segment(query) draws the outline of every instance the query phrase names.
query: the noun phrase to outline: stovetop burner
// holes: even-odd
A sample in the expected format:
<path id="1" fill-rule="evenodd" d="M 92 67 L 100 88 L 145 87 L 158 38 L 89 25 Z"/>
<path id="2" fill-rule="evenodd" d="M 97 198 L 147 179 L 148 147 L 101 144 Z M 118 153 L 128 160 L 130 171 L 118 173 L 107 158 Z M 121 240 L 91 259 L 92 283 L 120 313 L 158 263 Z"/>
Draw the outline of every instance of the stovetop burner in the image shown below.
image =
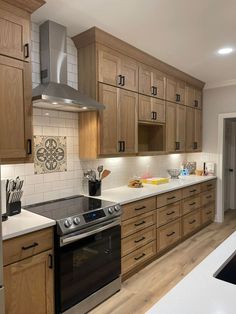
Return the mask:
<path id="1" fill-rule="evenodd" d="M 57 221 L 57 228 L 59 234 L 64 234 L 72 232 L 84 228 L 89 225 L 91 225 L 104 220 L 110 219 L 116 216 L 120 216 L 121 212 L 121 208 L 118 204 L 108 201 L 80 195 L 70 197 L 36 204 L 24 207 L 24 209 L 28 210 L 32 212 L 46 217 Z"/>

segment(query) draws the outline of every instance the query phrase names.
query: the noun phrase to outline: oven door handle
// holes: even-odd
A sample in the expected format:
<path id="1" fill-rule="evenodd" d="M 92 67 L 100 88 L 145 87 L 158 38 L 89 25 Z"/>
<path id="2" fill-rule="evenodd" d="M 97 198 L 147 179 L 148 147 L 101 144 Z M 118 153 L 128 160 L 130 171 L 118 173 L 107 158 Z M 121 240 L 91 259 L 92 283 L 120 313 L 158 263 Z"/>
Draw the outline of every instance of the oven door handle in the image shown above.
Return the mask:
<path id="1" fill-rule="evenodd" d="M 60 242 L 61 245 L 59 246 L 63 246 L 84 238 L 95 234 L 100 232 L 111 228 L 115 226 L 120 225 L 120 219 L 118 220 L 116 220 L 97 229 L 82 233 L 81 233 L 77 235 L 69 236 L 65 238 L 62 238 Z"/>

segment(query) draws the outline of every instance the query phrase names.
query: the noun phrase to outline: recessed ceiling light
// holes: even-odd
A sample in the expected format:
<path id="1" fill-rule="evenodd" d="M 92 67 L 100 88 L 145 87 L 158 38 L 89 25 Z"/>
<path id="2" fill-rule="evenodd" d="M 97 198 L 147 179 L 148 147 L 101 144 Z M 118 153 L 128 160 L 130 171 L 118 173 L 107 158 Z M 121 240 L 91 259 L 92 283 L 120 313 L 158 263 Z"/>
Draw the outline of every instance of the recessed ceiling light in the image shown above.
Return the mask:
<path id="1" fill-rule="evenodd" d="M 55 102 L 52 102 L 53 105 L 57 105 L 59 103 Z"/>
<path id="2" fill-rule="evenodd" d="M 46 111 L 45 116 L 49 116 L 49 113 L 47 112 Z"/>
<path id="3" fill-rule="evenodd" d="M 85 106 L 81 108 L 84 110 L 86 110 L 88 108 Z"/>
<path id="4" fill-rule="evenodd" d="M 218 50 L 218 54 L 222 55 L 227 54 L 229 54 L 234 50 L 230 47 L 224 47 L 226 48 L 222 48 Z"/>

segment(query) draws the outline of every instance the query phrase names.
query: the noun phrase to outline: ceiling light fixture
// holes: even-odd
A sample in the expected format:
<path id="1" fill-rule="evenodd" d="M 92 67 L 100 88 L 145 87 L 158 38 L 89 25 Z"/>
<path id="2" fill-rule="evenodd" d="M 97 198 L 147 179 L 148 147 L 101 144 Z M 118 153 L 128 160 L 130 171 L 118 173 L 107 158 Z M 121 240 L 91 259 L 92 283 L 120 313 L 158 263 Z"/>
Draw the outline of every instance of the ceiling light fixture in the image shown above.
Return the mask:
<path id="1" fill-rule="evenodd" d="M 53 105 L 57 105 L 59 103 L 55 102 L 52 102 Z"/>
<path id="2" fill-rule="evenodd" d="M 86 110 L 88 108 L 85 106 L 81 108 L 84 110 Z"/>
<path id="3" fill-rule="evenodd" d="M 218 50 L 218 54 L 223 55 L 232 53 L 233 49 L 230 47 L 224 47 L 226 48 L 222 48 Z"/>

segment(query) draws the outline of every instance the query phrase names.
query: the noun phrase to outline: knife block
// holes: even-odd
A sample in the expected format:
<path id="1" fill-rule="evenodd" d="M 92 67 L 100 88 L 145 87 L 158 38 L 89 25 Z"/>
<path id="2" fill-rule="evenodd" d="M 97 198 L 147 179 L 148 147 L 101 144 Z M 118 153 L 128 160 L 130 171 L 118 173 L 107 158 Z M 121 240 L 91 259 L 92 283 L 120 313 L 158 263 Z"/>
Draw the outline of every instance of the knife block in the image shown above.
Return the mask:
<path id="1" fill-rule="evenodd" d="M 7 205 L 7 212 L 8 216 L 11 216 L 21 213 L 21 201 L 17 201 L 19 202 L 9 203 Z"/>

